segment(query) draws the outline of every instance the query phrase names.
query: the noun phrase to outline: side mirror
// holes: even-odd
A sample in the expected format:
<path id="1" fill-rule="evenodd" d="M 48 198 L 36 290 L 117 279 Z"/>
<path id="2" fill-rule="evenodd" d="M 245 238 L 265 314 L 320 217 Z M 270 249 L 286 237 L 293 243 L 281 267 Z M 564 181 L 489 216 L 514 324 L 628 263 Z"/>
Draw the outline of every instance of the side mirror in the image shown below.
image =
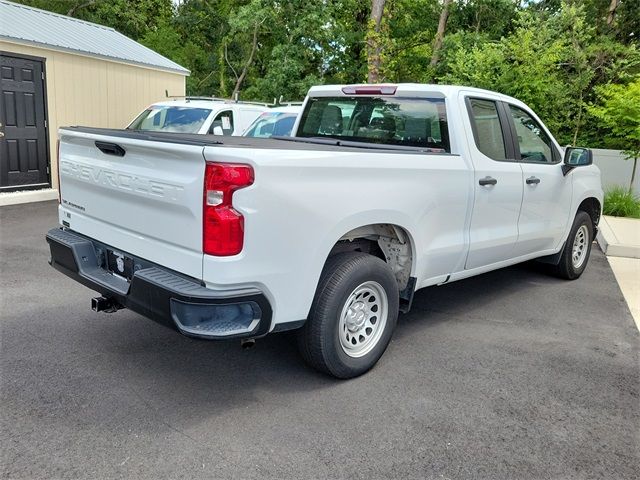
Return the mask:
<path id="1" fill-rule="evenodd" d="M 213 129 L 213 134 L 216 135 L 224 135 L 224 132 L 222 127 L 220 126 L 214 126 Z"/>
<path id="2" fill-rule="evenodd" d="M 564 175 L 567 175 L 574 167 L 587 166 L 593 164 L 593 157 L 592 152 L 590 149 L 578 147 L 567 147 L 565 150 L 564 159 L 562 169 Z"/>

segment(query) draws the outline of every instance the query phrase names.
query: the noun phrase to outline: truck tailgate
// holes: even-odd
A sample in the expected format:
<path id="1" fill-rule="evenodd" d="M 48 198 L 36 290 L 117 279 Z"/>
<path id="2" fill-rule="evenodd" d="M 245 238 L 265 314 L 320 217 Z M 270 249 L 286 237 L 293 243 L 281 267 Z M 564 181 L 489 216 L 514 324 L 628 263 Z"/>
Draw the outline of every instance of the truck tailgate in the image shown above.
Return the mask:
<path id="1" fill-rule="evenodd" d="M 60 134 L 59 166 L 61 199 L 59 212 L 61 223 L 72 230 L 105 243 L 124 253 L 130 253 L 193 277 L 200 279 L 202 275 L 202 225 L 203 181 L 205 165 L 202 146 L 140 139 L 126 136 L 114 136 L 61 129 Z"/>

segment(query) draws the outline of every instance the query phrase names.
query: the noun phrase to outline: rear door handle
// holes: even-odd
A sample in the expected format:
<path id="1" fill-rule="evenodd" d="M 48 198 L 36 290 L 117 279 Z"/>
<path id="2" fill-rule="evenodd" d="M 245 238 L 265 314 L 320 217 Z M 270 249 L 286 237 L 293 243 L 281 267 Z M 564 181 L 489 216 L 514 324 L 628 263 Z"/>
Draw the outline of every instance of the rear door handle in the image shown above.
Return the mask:
<path id="1" fill-rule="evenodd" d="M 496 185 L 497 183 L 497 179 L 494 178 L 489 176 L 487 176 L 479 180 L 479 185 L 483 186 L 492 185 Z"/>
<path id="2" fill-rule="evenodd" d="M 530 185 L 533 184 L 538 184 L 540 183 L 540 179 L 534 176 L 533 176 L 526 179 L 526 184 Z"/>

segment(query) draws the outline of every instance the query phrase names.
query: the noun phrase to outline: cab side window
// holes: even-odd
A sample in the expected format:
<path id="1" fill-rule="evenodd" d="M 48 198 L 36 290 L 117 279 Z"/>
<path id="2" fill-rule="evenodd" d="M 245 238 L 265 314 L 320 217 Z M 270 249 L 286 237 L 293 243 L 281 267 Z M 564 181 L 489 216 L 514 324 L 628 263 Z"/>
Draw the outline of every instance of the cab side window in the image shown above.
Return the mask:
<path id="1" fill-rule="evenodd" d="M 490 100 L 471 98 L 469 100 L 470 112 L 474 126 L 474 135 L 477 148 L 484 154 L 490 158 L 496 160 L 507 160 L 505 142 L 496 102 Z"/>
<path id="2" fill-rule="evenodd" d="M 214 119 L 209 130 L 209 134 L 229 136 L 233 134 L 234 126 L 233 115 L 232 111 L 228 110 L 219 113 Z"/>
<path id="3" fill-rule="evenodd" d="M 537 121 L 532 118 L 528 113 L 521 109 L 509 104 L 509 110 L 514 123 L 517 137 L 517 141 L 520 153 L 521 160 L 526 162 L 545 163 L 555 163 L 557 160 L 557 154 L 550 138 Z"/>

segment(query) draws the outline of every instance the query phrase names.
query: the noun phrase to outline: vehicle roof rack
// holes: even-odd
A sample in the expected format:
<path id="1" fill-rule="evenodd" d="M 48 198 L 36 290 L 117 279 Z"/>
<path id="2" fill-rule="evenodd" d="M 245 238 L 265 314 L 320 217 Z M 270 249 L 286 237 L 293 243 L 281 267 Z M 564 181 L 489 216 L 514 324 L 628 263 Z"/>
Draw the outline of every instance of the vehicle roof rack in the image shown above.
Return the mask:
<path id="1" fill-rule="evenodd" d="M 281 95 L 278 99 L 274 98 L 273 105 L 274 106 L 301 106 L 303 105 L 303 101 L 285 101 L 283 100 L 283 96 Z"/>
<path id="2" fill-rule="evenodd" d="M 233 99 L 229 99 L 212 96 L 188 96 L 190 95 L 183 96 L 181 95 L 177 96 L 173 95 L 169 95 L 167 89 L 165 92 L 166 98 L 177 100 L 182 99 L 186 101 L 200 101 L 198 100 L 211 101 L 222 102 L 232 104 L 232 103 L 252 105 L 256 105 L 270 107 L 274 105 L 265 102 L 243 101 L 239 100 L 237 97 Z"/>

